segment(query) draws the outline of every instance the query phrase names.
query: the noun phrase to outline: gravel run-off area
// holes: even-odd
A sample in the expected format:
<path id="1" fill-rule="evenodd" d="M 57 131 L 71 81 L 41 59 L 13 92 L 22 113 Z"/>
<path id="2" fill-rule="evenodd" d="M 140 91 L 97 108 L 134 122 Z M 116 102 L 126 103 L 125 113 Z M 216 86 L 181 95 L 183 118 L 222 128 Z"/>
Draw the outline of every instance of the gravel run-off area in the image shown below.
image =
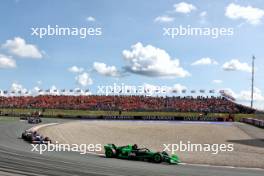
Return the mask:
<path id="1" fill-rule="evenodd" d="M 64 144 L 102 144 L 113 143 L 117 145 L 137 144 L 141 147 L 146 147 L 156 151 L 161 151 L 165 148 L 163 144 L 180 144 L 180 140 L 187 145 L 188 141 L 192 144 L 233 144 L 235 150 L 227 152 L 220 152 L 217 154 L 212 154 L 212 152 L 196 151 L 177 151 L 176 153 L 180 158 L 181 161 L 187 163 L 204 164 L 221 165 L 245 167 L 249 167 L 264 168 L 264 130 L 244 124 L 238 123 L 198 123 L 176 122 L 152 122 L 148 121 L 144 122 L 140 121 L 84 121 L 74 121 L 40 128 L 38 131 L 45 136 L 49 136 L 52 140 Z M 103 148 L 99 153 L 104 153 Z"/>

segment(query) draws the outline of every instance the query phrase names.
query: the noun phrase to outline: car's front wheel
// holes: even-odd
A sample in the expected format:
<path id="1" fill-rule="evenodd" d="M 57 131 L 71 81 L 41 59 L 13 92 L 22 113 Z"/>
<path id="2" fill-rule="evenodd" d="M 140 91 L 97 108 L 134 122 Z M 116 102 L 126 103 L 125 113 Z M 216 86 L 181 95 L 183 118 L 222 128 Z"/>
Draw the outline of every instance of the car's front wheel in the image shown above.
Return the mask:
<path id="1" fill-rule="evenodd" d="M 157 153 L 153 155 L 153 162 L 157 163 L 161 163 L 163 159 L 162 160 L 162 155 L 159 153 Z"/>
<path id="2" fill-rule="evenodd" d="M 105 152 L 105 156 L 108 158 L 110 158 L 114 157 L 114 152 L 111 150 L 106 150 Z"/>

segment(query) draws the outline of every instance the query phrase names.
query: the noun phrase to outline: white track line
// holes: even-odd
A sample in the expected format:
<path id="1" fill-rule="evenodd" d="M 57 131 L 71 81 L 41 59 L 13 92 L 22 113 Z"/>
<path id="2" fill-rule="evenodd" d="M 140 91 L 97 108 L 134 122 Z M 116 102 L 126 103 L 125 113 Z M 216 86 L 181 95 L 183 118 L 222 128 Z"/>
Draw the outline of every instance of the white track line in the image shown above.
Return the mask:
<path id="1" fill-rule="evenodd" d="M 33 128 L 27 129 L 30 131 L 36 131 L 40 129 L 41 128 L 54 125 L 57 125 L 59 123 L 46 123 L 48 124 L 44 124 L 31 127 Z"/>
<path id="2" fill-rule="evenodd" d="M 254 170 L 264 170 L 263 168 L 258 168 L 244 167 L 229 166 L 216 165 L 204 164 L 198 164 L 184 163 L 179 163 L 179 165 L 184 165 L 195 166 L 208 167 L 223 168 L 238 169 L 242 169 L 249 170 L 247 169 Z"/>
<path id="3" fill-rule="evenodd" d="M 243 167 L 228 166 L 216 165 L 202 164 L 198 164 L 184 163 L 180 163 L 177 165 L 186 165 L 193 166 L 208 167 L 223 168 L 238 169 L 242 169 L 249 170 L 247 169 L 252 170 L 264 170 L 263 168 L 259 168 Z M 89 154 L 100 156 L 105 156 L 104 154 L 100 154 L 93 152 L 86 152 Z"/>

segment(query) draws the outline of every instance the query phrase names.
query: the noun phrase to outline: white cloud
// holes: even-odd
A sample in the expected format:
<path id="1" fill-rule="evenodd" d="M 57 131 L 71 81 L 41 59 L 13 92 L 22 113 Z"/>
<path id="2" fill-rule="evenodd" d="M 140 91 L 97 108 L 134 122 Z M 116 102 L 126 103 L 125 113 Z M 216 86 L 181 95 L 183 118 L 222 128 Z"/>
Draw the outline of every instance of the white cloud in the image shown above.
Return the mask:
<path id="1" fill-rule="evenodd" d="M 37 86 L 36 85 L 33 89 L 33 93 L 36 95 L 40 94 L 40 92 L 38 92 L 42 89 Z"/>
<path id="2" fill-rule="evenodd" d="M 31 58 L 39 59 L 43 57 L 42 54 L 36 46 L 32 44 L 27 44 L 25 40 L 24 39 L 19 37 L 16 37 L 12 40 L 7 40 L 5 44 L 2 45 L 3 48 L 5 48 L 11 53 L 20 57 L 24 57 Z"/>
<path id="3" fill-rule="evenodd" d="M 230 3 L 226 8 L 225 14 L 228 18 L 236 20 L 237 19 L 243 19 L 247 21 L 248 23 L 253 24 L 255 25 L 260 23 L 262 18 L 263 18 L 264 14 L 264 10 L 257 8 L 255 8 L 251 6 L 245 6 L 247 7 L 242 6 L 232 3 Z"/>
<path id="4" fill-rule="evenodd" d="M 174 18 L 166 15 L 162 15 L 164 16 L 159 16 L 154 19 L 154 22 L 158 22 L 163 23 L 170 22 L 174 21 Z"/>
<path id="5" fill-rule="evenodd" d="M 201 24 L 205 24 L 208 23 L 207 20 L 207 12 L 206 11 L 202 11 L 199 15 L 200 19 L 199 21 Z"/>
<path id="6" fill-rule="evenodd" d="M 233 59 L 229 61 L 224 63 L 222 67 L 225 71 L 240 71 L 251 72 L 251 66 L 248 65 L 248 63 L 243 63 L 241 62 L 237 59 Z"/>
<path id="7" fill-rule="evenodd" d="M 222 89 L 228 94 L 236 98 L 237 102 L 248 106 L 250 105 L 251 97 L 251 90 L 242 90 L 238 92 L 237 93 L 230 88 L 224 88 L 226 89 Z M 259 109 L 264 110 L 264 95 L 262 91 L 259 88 L 255 87 L 254 88 L 254 108 L 255 108 Z"/>
<path id="8" fill-rule="evenodd" d="M 54 85 L 52 85 L 50 89 L 50 91 L 54 91 L 58 90 L 56 86 Z"/>
<path id="9" fill-rule="evenodd" d="M 164 77 L 185 77 L 190 76 L 189 72 L 180 67 L 180 62 L 177 58 L 173 60 L 165 50 L 158 48 L 155 47 L 151 45 L 143 46 L 140 42 L 136 44 L 131 46 L 131 51 L 129 50 L 123 50 L 123 56 L 125 60 L 129 62 L 129 65 L 125 67 L 126 70 L 130 72 L 142 75 L 155 77 L 153 76 Z"/>
<path id="10" fill-rule="evenodd" d="M 42 90 L 37 86 L 36 86 L 32 89 L 37 92 L 40 90 Z"/>
<path id="11" fill-rule="evenodd" d="M 96 19 L 94 17 L 90 16 L 89 15 L 86 19 L 87 21 L 92 22 L 96 21 Z"/>
<path id="12" fill-rule="evenodd" d="M 52 85 L 50 89 L 51 96 L 52 95 L 60 95 L 59 89 L 54 85 Z"/>
<path id="13" fill-rule="evenodd" d="M 196 65 L 216 65 L 219 63 L 217 61 L 208 57 L 204 58 L 202 58 L 192 63 L 191 65 L 195 66 Z"/>
<path id="14" fill-rule="evenodd" d="M 102 75 L 107 76 L 117 76 L 119 75 L 116 67 L 114 66 L 108 66 L 104 63 L 98 62 L 94 62 L 93 67 L 95 71 Z"/>
<path id="15" fill-rule="evenodd" d="M 183 85 L 179 84 L 174 84 L 172 88 L 172 90 L 179 92 L 181 92 L 183 90 L 187 90 L 187 87 Z"/>
<path id="16" fill-rule="evenodd" d="M 207 16 L 207 12 L 205 11 L 202 12 L 198 15 L 201 17 L 206 17 Z"/>
<path id="17" fill-rule="evenodd" d="M 73 73 L 80 73 L 84 71 L 84 69 L 80 67 L 74 66 L 71 67 L 67 70 Z"/>
<path id="18" fill-rule="evenodd" d="M 84 86 L 91 85 L 93 82 L 93 80 L 91 79 L 89 74 L 85 72 L 81 74 L 80 74 L 75 77 L 75 79 L 79 85 Z"/>
<path id="19" fill-rule="evenodd" d="M 11 84 L 10 90 L 13 92 L 14 90 L 15 94 L 15 95 L 19 95 L 26 96 L 24 95 L 29 95 L 31 94 L 27 91 L 28 90 L 21 85 L 21 84 L 14 82 Z M 28 92 L 27 94 L 25 93 Z M 21 93 L 18 93 L 19 92 Z"/>
<path id="20" fill-rule="evenodd" d="M 3 68 L 15 68 L 16 66 L 16 61 L 14 60 L 10 57 L 0 54 L 0 69 Z"/>
<path id="21" fill-rule="evenodd" d="M 261 90 L 259 89 L 260 88 L 254 87 L 254 100 L 257 101 L 264 101 L 264 95 L 263 95 Z M 244 90 L 242 91 L 241 91 L 239 95 L 239 99 L 249 101 L 251 100 L 251 90 Z"/>
<path id="22" fill-rule="evenodd" d="M 220 80 L 216 79 L 216 80 L 211 81 L 216 84 L 220 84 L 224 81 Z"/>
<path id="23" fill-rule="evenodd" d="M 41 85 L 42 83 L 41 79 L 40 81 L 39 79 L 37 82 L 38 85 Z"/>
<path id="24" fill-rule="evenodd" d="M 17 83 L 12 83 L 10 90 L 13 91 L 22 91 L 24 89 L 22 85 Z"/>
<path id="25" fill-rule="evenodd" d="M 175 11 L 179 13 L 183 13 L 185 14 L 189 13 L 194 10 L 196 10 L 196 7 L 192 4 L 190 4 L 185 2 L 181 2 L 177 4 L 174 4 Z"/>

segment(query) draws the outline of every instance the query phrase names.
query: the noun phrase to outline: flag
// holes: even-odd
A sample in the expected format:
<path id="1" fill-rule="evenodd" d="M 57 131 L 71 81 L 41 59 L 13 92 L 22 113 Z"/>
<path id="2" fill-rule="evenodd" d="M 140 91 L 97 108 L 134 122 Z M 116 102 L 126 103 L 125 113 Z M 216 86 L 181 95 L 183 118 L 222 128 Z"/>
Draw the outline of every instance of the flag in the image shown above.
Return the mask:
<path id="1" fill-rule="evenodd" d="M 172 90 L 172 93 L 177 93 L 177 90 Z"/>
<path id="2" fill-rule="evenodd" d="M 208 93 L 215 93 L 215 90 L 213 89 L 208 91 L 210 92 Z"/>
<path id="3" fill-rule="evenodd" d="M 204 89 L 200 89 L 200 93 L 205 93 L 205 90 Z"/>

